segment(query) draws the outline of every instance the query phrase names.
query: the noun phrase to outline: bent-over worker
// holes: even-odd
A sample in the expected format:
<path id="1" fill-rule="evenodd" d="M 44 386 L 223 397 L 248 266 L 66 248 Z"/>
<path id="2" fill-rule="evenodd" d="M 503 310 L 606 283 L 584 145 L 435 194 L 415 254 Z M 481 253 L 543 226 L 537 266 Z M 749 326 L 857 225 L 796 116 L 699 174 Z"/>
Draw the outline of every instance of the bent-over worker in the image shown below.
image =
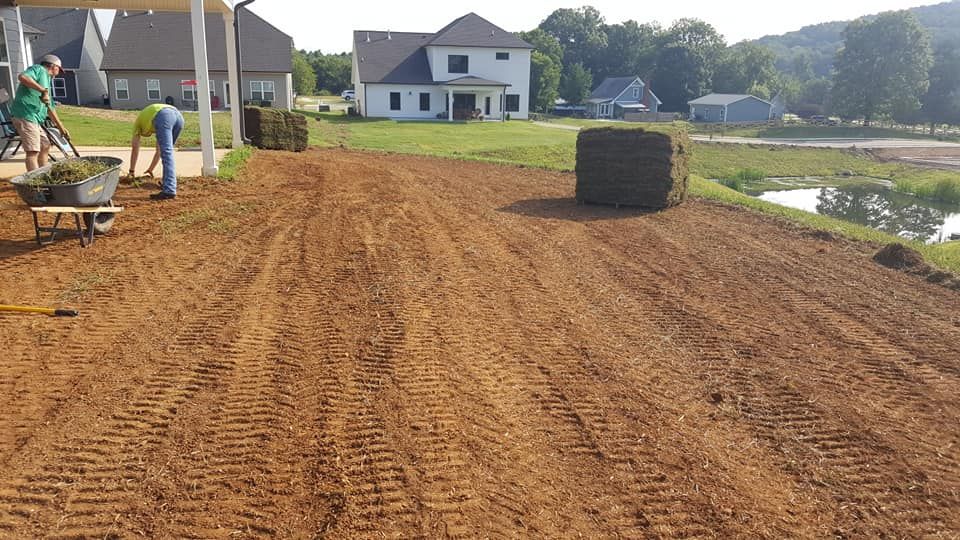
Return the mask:
<path id="1" fill-rule="evenodd" d="M 64 138 L 69 139 L 70 135 L 55 112 L 54 103 L 50 98 L 51 80 L 62 72 L 61 59 L 54 55 L 45 55 L 40 62 L 26 69 L 18 78 L 19 84 L 10 110 L 14 127 L 19 134 L 26 157 L 26 170 L 31 171 L 46 164 L 51 143 L 46 133 L 41 126 L 48 117 L 54 122 Z"/>
<path id="2" fill-rule="evenodd" d="M 163 177 L 160 191 L 151 195 L 150 198 L 156 200 L 174 199 L 177 191 L 177 179 L 174 160 L 174 145 L 180 136 L 184 123 L 183 115 L 175 107 L 165 104 L 152 104 L 143 109 L 135 120 L 131 144 L 132 148 L 129 173 L 130 178 L 134 176 L 140 148 L 140 138 L 156 135 L 156 152 L 146 174 L 153 176 L 153 172 L 158 163 L 162 159 L 163 171 Z"/>

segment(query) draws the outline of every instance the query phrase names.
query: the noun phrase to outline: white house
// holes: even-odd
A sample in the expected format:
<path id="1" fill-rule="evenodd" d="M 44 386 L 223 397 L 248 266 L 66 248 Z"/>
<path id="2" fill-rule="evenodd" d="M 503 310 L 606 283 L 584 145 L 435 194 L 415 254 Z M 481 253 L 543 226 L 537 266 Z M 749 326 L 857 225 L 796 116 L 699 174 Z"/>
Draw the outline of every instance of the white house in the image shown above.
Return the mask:
<path id="1" fill-rule="evenodd" d="M 366 117 L 385 117 L 397 119 L 445 119 L 450 121 L 473 118 L 502 120 L 507 118 L 527 119 L 529 110 L 530 64 L 532 46 L 515 35 L 500 28 L 474 13 L 470 13 L 454 21 L 436 33 L 419 33 L 380 31 L 354 31 L 352 76 L 358 113 Z"/>

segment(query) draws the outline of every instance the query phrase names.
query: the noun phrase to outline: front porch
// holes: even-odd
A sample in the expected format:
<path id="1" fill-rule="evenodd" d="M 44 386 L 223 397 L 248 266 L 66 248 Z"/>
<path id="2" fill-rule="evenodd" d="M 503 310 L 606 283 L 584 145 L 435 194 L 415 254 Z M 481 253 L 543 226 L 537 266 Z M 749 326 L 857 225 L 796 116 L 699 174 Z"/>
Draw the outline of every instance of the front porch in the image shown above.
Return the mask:
<path id="1" fill-rule="evenodd" d="M 446 97 L 446 119 L 451 122 L 468 120 L 501 121 L 506 121 L 506 88 L 511 85 L 501 82 L 485 80 L 475 77 L 465 77 L 444 83 L 441 88 Z"/>

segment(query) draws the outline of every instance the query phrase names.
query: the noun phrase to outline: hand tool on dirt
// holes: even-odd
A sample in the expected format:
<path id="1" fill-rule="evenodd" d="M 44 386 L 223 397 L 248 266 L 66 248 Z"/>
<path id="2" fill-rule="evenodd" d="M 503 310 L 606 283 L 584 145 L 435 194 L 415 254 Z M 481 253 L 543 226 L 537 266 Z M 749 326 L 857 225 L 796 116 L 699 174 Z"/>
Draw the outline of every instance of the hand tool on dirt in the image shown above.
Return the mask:
<path id="1" fill-rule="evenodd" d="M 78 311 L 74 309 L 66 309 L 48 308 L 10 305 L 0 305 L 0 312 L 5 311 L 42 314 L 59 317 L 75 317 L 79 315 Z"/>

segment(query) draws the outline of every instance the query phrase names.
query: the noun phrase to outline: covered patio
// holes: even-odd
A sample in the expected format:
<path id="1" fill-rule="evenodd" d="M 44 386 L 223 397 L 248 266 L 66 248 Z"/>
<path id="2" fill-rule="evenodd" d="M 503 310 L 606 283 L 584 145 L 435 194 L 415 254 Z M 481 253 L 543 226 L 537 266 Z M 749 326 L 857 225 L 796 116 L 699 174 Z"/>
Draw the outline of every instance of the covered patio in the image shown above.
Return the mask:
<path id="1" fill-rule="evenodd" d="M 472 76 L 468 76 L 445 82 L 441 86 L 447 97 L 447 109 L 448 121 L 460 120 L 479 119 L 476 112 L 485 120 L 494 119 L 505 122 L 506 108 L 504 101 L 507 89 L 510 85 L 506 83 L 484 79 Z"/>
<path id="2" fill-rule="evenodd" d="M 205 19 L 208 14 L 221 17 L 225 26 L 227 61 L 231 103 L 241 103 L 239 92 L 238 64 L 236 52 L 236 38 L 234 30 L 234 9 L 232 0 L 0 0 L 0 7 L 16 7 L 21 44 L 24 39 L 23 23 L 19 19 L 19 7 L 108 9 L 134 11 L 162 11 L 189 12 L 191 17 L 194 57 L 198 96 L 210 95 L 210 84 L 206 40 Z M 211 104 L 209 100 L 199 100 L 199 112 L 202 160 L 202 174 L 206 176 L 217 176 L 218 162 L 214 146 Z M 233 107 L 231 112 L 233 137 L 232 144 L 234 148 L 242 147 L 241 121 L 242 107 Z M 21 47 L 24 65 L 30 65 L 33 60 L 26 58 L 25 47 Z"/>

